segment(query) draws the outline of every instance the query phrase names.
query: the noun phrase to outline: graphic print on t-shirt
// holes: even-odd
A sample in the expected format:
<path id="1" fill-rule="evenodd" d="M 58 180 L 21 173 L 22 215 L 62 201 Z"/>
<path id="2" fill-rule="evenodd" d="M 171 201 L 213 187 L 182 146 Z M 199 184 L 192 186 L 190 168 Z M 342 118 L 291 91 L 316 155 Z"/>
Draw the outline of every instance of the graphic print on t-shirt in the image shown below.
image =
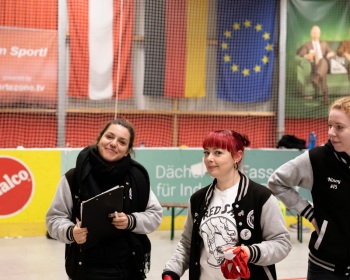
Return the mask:
<path id="1" fill-rule="evenodd" d="M 226 248 L 232 247 L 236 245 L 238 240 L 236 223 L 232 209 L 232 205 L 226 204 L 227 205 L 210 207 L 202 221 L 200 229 L 200 234 L 203 238 L 204 244 L 208 253 L 208 257 L 207 261 L 209 266 L 216 267 L 220 267 L 225 258 L 223 253 Z"/>

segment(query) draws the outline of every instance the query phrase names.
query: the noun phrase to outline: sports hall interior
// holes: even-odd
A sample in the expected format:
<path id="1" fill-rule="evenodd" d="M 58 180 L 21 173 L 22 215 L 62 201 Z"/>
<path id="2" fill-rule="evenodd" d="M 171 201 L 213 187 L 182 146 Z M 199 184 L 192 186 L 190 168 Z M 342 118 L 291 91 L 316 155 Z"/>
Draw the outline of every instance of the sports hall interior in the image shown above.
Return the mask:
<path id="1" fill-rule="evenodd" d="M 169 258 L 179 242 L 186 217 L 188 199 L 194 192 L 210 183 L 212 179 L 204 169 L 202 140 L 211 130 L 230 129 L 246 134 L 251 141 L 240 167 L 249 178 L 265 186 L 274 169 L 306 150 L 310 133 L 314 132 L 317 137 L 316 146 L 327 142 L 327 117 L 329 104 L 338 97 L 350 94 L 350 85 L 341 57 L 335 56 L 327 73 L 329 101 L 325 99 L 319 87 L 313 87 L 309 75 L 309 64 L 297 55 L 298 48 L 310 39 L 310 29 L 315 25 L 320 26 L 322 39 L 327 41 L 335 51 L 341 41 L 349 39 L 350 17 L 346 14 L 350 9 L 349 1 L 325 0 L 244 0 L 174 0 L 170 1 L 148 0 L 34 0 L 0 0 L 0 252 L 0 280 L 16 280 L 67 279 L 64 267 L 64 245 L 46 236 L 45 215 L 55 193 L 60 178 L 74 165 L 78 154 L 82 148 L 95 143 L 98 133 L 107 121 L 118 118 L 125 118 L 133 124 L 136 134 L 134 143 L 135 159 L 145 166 L 150 175 L 151 187 L 163 207 L 163 221 L 159 228 L 149 235 L 152 243 L 151 270 L 146 279 L 160 279 L 165 262 Z M 293 249 L 288 257 L 276 265 L 279 280 L 297 280 L 306 279 L 309 240 L 312 228 L 309 222 L 281 204 L 281 209 L 290 232 Z M 285 135 L 290 135 L 302 141 L 303 148 L 279 145 L 279 140 Z M 311 200 L 311 194 L 296 187 L 302 195 Z M 322 10 L 323 15 L 309 16 L 317 10 Z M 22 173 L 28 176 L 18 181 Z M 187 271 L 181 279 L 188 279 Z"/>

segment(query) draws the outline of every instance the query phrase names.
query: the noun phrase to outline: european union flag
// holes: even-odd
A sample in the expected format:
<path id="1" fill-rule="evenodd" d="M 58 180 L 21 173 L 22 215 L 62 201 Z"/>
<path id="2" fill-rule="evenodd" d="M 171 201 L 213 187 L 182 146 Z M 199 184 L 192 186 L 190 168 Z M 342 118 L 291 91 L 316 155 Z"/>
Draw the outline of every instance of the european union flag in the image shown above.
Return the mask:
<path id="1" fill-rule="evenodd" d="M 217 79 L 218 87 L 218 97 L 227 101 L 238 102 L 262 102 L 270 99 L 272 86 L 272 78 L 274 59 L 274 47 L 276 10 L 277 0 L 218 0 L 218 13 L 217 17 L 218 23 L 218 75 Z"/>

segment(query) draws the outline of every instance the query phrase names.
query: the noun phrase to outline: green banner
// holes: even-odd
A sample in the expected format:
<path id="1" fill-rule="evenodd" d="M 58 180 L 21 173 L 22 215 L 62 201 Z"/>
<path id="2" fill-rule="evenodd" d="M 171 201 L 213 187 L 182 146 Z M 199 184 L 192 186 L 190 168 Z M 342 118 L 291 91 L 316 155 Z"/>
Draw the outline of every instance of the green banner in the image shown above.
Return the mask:
<path id="1" fill-rule="evenodd" d="M 136 150 L 136 160 L 146 167 L 149 173 L 151 183 L 151 187 L 160 202 L 177 202 L 186 203 L 192 194 L 196 191 L 212 182 L 212 178 L 207 174 L 203 159 L 203 149 L 180 148 L 168 149 L 141 148 Z M 241 169 L 249 178 L 262 185 L 266 185 L 269 177 L 274 171 L 277 168 L 289 160 L 301 154 L 304 151 L 292 150 L 270 149 L 263 150 L 261 149 L 246 149 L 244 158 L 241 164 Z M 80 150 L 63 150 L 61 157 L 61 174 L 63 175 L 66 171 L 75 166 L 75 160 Z M 311 198 L 309 194 L 305 193 L 306 197 Z"/>
<path id="2" fill-rule="evenodd" d="M 349 95 L 350 90 L 349 67 L 349 61 L 344 55 L 342 51 L 338 52 L 342 42 L 350 40 L 350 1 L 328 0 L 315 0 L 311 1 L 299 0 L 289 0 L 287 3 L 287 31 L 286 54 L 286 117 L 313 117 L 318 118 L 327 116 L 328 106 L 334 99 L 344 95 Z M 312 31 L 314 26 L 318 26 L 320 33 L 318 45 L 312 45 Z M 328 102 L 325 100 L 328 95 Z M 333 50 L 334 55 L 330 54 Z"/>

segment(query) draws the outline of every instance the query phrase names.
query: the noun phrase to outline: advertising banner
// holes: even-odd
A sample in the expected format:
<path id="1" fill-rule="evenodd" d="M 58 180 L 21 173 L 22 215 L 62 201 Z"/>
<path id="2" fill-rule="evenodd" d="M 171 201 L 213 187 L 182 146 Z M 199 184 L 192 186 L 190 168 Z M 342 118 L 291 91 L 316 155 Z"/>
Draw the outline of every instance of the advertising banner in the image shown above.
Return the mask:
<path id="1" fill-rule="evenodd" d="M 5 149 L 0 151 L 0 236 L 27 236 L 44 235 L 46 231 L 45 216 L 54 196 L 61 177 L 71 168 L 75 167 L 76 159 L 81 149 L 61 149 L 49 150 L 39 149 L 16 150 Z M 203 159 L 203 150 L 188 148 L 161 149 L 135 148 L 136 160 L 142 164 L 148 171 L 151 183 L 151 188 L 161 203 L 187 203 L 193 193 L 211 183 L 213 179 L 207 174 Z M 304 151 L 269 149 L 264 150 L 256 149 L 247 149 L 240 169 L 252 180 L 266 186 L 269 177 L 275 169 L 289 160 L 301 154 Z M 188 210 L 177 209 L 177 215 L 182 210 L 180 216 L 175 219 L 175 228 L 182 228 Z M 169 229 L 171 209 L 164 208 L 162 226 L 158 229 Z M 300 193 L 308 199 L 312 199 L 310 193 L 300 189 Z"/>
<path id="2" fill-rule="evenodd" d="M 48 208 L 55 193 L 57 184 L 60 178 L 60 170 L 59 166 L 60 160 L 60 151 L 36 150 L 0 150 L 0 236 L 20 236 L 41 235 L 45 234 L 46 229 L 45 224 L 45 216 Z"/>
<path id="3" fill-rule="evenodd" d="M 323 118 L 327 116 L 329 104 L 335 99 L 349 94 L 350 90 L 350 73 L 349 69 L 350 57 L 350 1 L 324 0 L 305 1 L 303 0 L 287 0 L 287 7 L 286 77 L 286 117 L 308 117 Z"/>
<path id="4" fill-rule="evenodd" d="M 57 77 L 58 73 L 57 68 L 58 53 L 57 38 L 57 30 L 45 30 L 18 28 L 0 27 L 0 60 L 1 64 L 0 71 L 0 104 L 27 103 L 45 105 L 50 107 L 55 106 L 57 98 Z"/>
<path id="5" fill-rule="evenodd" d="M 213 179 L 207 174 L 203 159 L 203 149 L 187 149 L 161 149 L 135 148 L 136 155 L 135 159 L 143 165 L 148 171 L 151 183 L 151 187 L 160 202 L 170 202 L 187 203 L 189 198 L 194 192 L 211 183 Z M 269 176 L 273 173 L 275 169 L 289 160 L 301 154 L 303 151 L 296 150 L 260 149 L 246 149 L 244 157 L 241 166 L 242 171 L 251 179 L 258 183 L 266 186 Z M 62 175 L 71 168 L 75 166 L 75 162 L 80 149 L 66 150 L 62 151 L 62 156 L 61 169 Z M 305 193 L 305 197 L 312 198 L 309 194 Z"/>

